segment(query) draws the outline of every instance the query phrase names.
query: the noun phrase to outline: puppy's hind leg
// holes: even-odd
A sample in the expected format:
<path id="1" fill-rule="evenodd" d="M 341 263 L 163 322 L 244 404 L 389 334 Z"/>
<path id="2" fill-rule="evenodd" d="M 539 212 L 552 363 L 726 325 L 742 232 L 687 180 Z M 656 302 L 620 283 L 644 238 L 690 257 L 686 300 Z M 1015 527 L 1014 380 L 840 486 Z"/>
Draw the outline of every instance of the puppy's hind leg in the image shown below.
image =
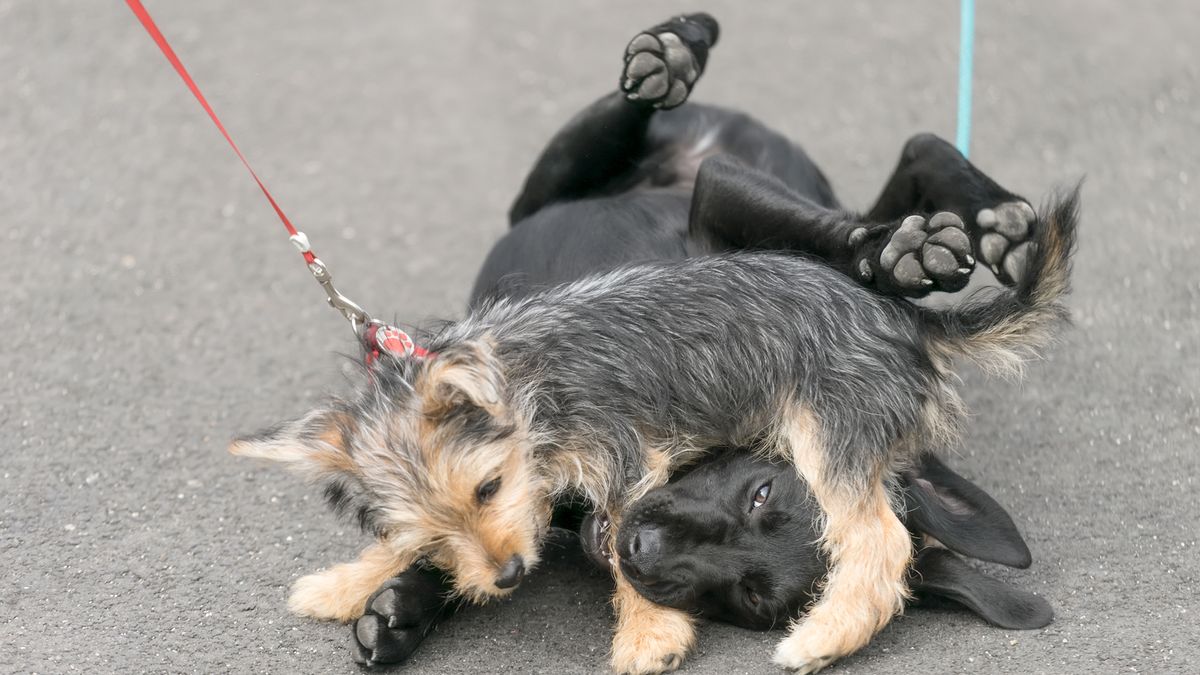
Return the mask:
<path id="1" fill-rule="evenodd" d="M 615 540 L 610 542 L 616 588 L 613 602 L 617 623 L 612 646 L 611 665 L 615 673 L 645 675 L 675 671 L 696 642 L 693 618 L 685 612 L 655 604 L 641 596 L 624 577 L 620 561 L 622 554 Z M 672 466 L 677 465 L 685 456 L 698 451 L 678 449 L 674 452 L 646 446 L 643 450 L 645 476 L 626 494 L 628 504 L 639 499 L 648 491 L 667 482 Z M 613 516 L 613 532 L 619 529 L 620 509 L 608 509 Z"/>
<path id="2" fill-rule="evenodd" d="M 831 476 L 827 455 L 811 413 L 800 412 L 787 422 L 783 440 L 801 475 L 808 483 L 824 514 L 823 544 L 830 557 L 830 569 L 820 598 L 803 620 L 792 625 L 789 636 L 778 645 L 774 659 L 778 665 L 802 673 L 812 673 L 861 648 L 901 610 L 908 593 L 905 579 L 912 552 L 911 540 L 905 528 L 892 509 L 882 478 L 883 467 L 879 467 L 865 480 L 865 490 L 860 481 Z"/>
<path id="3" fill-rule="evenodd" d="M 357 561 L 341 564 L 301 578 L 293 585 L 288 602 L 289 610 L 296 614 L 319 619 L 328 619 L 346 622 L 360 617 L 363 613 L 367 600 L 382 584 L 409 567 L 414 561 L 407 556 L 399 555 L 385 543 L 378 542 L 366 547 Z"/>

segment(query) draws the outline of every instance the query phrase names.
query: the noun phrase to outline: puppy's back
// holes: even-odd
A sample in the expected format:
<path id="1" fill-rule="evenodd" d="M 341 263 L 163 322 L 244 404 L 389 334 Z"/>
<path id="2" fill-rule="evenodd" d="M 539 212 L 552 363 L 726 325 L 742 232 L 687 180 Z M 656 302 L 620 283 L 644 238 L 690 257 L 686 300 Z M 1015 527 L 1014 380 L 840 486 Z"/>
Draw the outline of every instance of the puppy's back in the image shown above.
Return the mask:
<path id="1" fill-rule="evenodd" d="M 618 435 L 644 435 L 650 430 L 677 430 L 707 445 L 748 445 L 767 432 L 784 404 L 797 403 L 811 407 L 832 445 L 884 448 L 919 421 L 922 398 L 934 376 L 911 306 L 873 294 L 827 266 L 799 257 L 760 253 L 739 253 L 628 267 L 559 287 L 517 302 L 500 302 L 477 313 L 467 324 L 489 334 L 511 380 L 555 404 L 555 413 L 546 423 L 569 426 L 581 434 L 599 428 Z"/>

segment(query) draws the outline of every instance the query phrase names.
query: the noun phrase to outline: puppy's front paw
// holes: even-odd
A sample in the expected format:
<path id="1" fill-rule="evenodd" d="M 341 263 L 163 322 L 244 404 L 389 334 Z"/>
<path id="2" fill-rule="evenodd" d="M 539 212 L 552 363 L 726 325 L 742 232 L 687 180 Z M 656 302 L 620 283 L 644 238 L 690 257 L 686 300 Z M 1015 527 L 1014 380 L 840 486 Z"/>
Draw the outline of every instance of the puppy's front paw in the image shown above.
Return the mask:
<path id="1" fill-rule="evenodd" d="M 613 639 L 611 666 L 614 672 L 625 675 L 651 675 L 674 671 L 681 666 L 694 641 L 694 627 L 685 613 L 665 609 L 661 612 L 654 612 L 652 618 L 626 622 L 617 632 Z"/>
<path id="2" fill-rule="evenodd" d="M 439 595 L 431 593 L 404 576 L 386 582 L 368 601 L 362 616 L 352 626 L 352 656 L 355 662 L 368 667 L 399 663 L 407 659 L 427 636 L 443 613 L 446 605 Z"/>
<path id="3" fill-rule="evenodd" d="M 682 16 L 637 35 L 627 46 L 620 85 L 628 100 L 647 103 L 656 108 L 667 109 L 676 107 L 685 102 L 703 70 L 709 48 L 715 44 L 718 30 L 716 21 L 705 13 Z"/>
<path id="4" fill-rule="evenodd" d="M 850 234 L 850 244 L 858 249 L 863 257 L 859 260 L 857 272 L 862 280 L 884 289 L 896 289 L 904 295 L 920 296 L 932 291 L 954 292 L 965 287 L 976 263 L 971 254 L 971 241 L 965 230 L 962 219 L 950 212 L 940 212 L 927 219 L 917 215 L 908 216 L 899 225 L 870 231 L 866 228 L 858 228 Z"/>
<path id="5" fill-rule="evenodd" d="M 352 620 L 361 614 L 364 597 L 350 597 L 345 579 L 339 572 L 338 566 L 302 577 L 293 584 L 288 601 L 288 609 L 295 614 L 312 618 L 345 622 Z"/>
<path id="6" fill-rule="evenodd" d="M 979 232 L 978 248 L 980 256 L 1001 283 L 1013 284 L 1021 281 L 1025 276 L 1032 240 L 1036 234 L 1037 216 L 1033 208 L 1025 201 L 1009 201 L 990 208 L 979 209 L 975 217 Z"/>
<path id="7" fill-rule="evenodd" d="M 810 636 L 811 631 L 807 631 L 801 626 L 799 630 L 792 633 L 777 646 L 773 660 L 779 666 L 790 671 L 805 675 L 819 671 L 836 660 L 837 656 L 828 653 L 819 640 L 813 640 Z"/>

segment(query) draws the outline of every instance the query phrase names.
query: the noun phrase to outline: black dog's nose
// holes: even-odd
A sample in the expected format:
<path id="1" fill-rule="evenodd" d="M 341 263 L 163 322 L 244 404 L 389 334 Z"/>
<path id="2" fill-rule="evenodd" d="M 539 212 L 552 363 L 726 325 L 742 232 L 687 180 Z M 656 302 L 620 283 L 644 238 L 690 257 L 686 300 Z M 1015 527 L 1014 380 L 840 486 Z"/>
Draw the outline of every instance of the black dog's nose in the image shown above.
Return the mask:
<path id="1" fill-rule="evenodd" d="M 648 528 L 637 531 L 630 545 L 630 551 L 631 557 L 640 557 L 648 559 L 652 559 L 657 558 L 661 548 L 661 535 L 659 530 L 655 528 Z"/>
<path id="2" fill-rule="evenodd" d="M 502 589 L 506 589 L 514 587 L 521 582 L 525 573 L 525 568 L 523 558 L 518 554 L 511 557 L 500 572 L 494 582 L 495 586 Z"/>
<path id="3" fill-rule="evenodd" d="M 638 529 L 626 542 L 622 556 L 622 563 L 627 572 L 644 581 L 648 581 L 654 574 L 659 561 L 662 545 L 662 536 L 659 529 L 652 527 Z"/>

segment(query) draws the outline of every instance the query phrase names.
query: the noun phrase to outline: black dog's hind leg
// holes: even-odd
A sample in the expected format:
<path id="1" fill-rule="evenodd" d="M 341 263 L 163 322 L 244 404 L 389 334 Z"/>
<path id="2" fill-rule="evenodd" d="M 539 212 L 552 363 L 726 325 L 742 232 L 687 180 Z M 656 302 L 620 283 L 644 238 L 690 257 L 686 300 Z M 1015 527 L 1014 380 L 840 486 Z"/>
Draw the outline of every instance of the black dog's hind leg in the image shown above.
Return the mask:
<path id="1" fill-rule="evenodd" d="M 515 224 L 551 203 L 576 199 L 604 192 L 614 181 L 635 166 L 646 151 L 647 129 L 655 110 L 676 107 L 685 101 L 705 66 L 709 49 L 715 44 L 719 30 L 717 22 L 708 14 L 693 14 L 677 17 L 636 35 L 626 48 L 625 63 L 620 80 L 621 91 L 606 95 L 580 112 L 553 137 L 536 162 L 509 212 L 510 224 Z"/>
<path id="2" fill-rule="evenodd" d="M 932 134 L 918 134 L 905 144 L 897 167 L 867 217 L 876 221 L 886 221 L 914 213 L 953 212 L 965 221 L 977 255 L 1003 283 L 1011 284 L 1023 277 L 1031 243 L 1037 230 L 1037 218 L 1034 210 L 1025 199 L 1005 189 L 971 163 L 950 143 Z"/>
<path id="3" fill-rule="evenodd" d="M 459 604 L 449 600 L 453 585 L 449 577 L 440 571 L 419 566 L 413 566 L 382 585 L 368 600 L 363 614 L 352 626 L 352 657 L 357 663 L 369 667 L 405 661 L 439 622 L 453 612 Z"/>
<path id="4" fill-rule="evenodd" d="M 913 215 L 886 224 L 875 224 L 852 212 L 824 207 L 800 195 L 773 176 L 722 156 L 714 156 L 703 161 L 697 176 L 689 221 L 692 238 L 711 250 L 784 250 L 810 254 L 881 292 L 920 298 L 933 290 L 954 291 L 965 287 L 972 269 L 971 246 L 960 219 L 951 213 L 939 213 L 928 219 Z"/>

